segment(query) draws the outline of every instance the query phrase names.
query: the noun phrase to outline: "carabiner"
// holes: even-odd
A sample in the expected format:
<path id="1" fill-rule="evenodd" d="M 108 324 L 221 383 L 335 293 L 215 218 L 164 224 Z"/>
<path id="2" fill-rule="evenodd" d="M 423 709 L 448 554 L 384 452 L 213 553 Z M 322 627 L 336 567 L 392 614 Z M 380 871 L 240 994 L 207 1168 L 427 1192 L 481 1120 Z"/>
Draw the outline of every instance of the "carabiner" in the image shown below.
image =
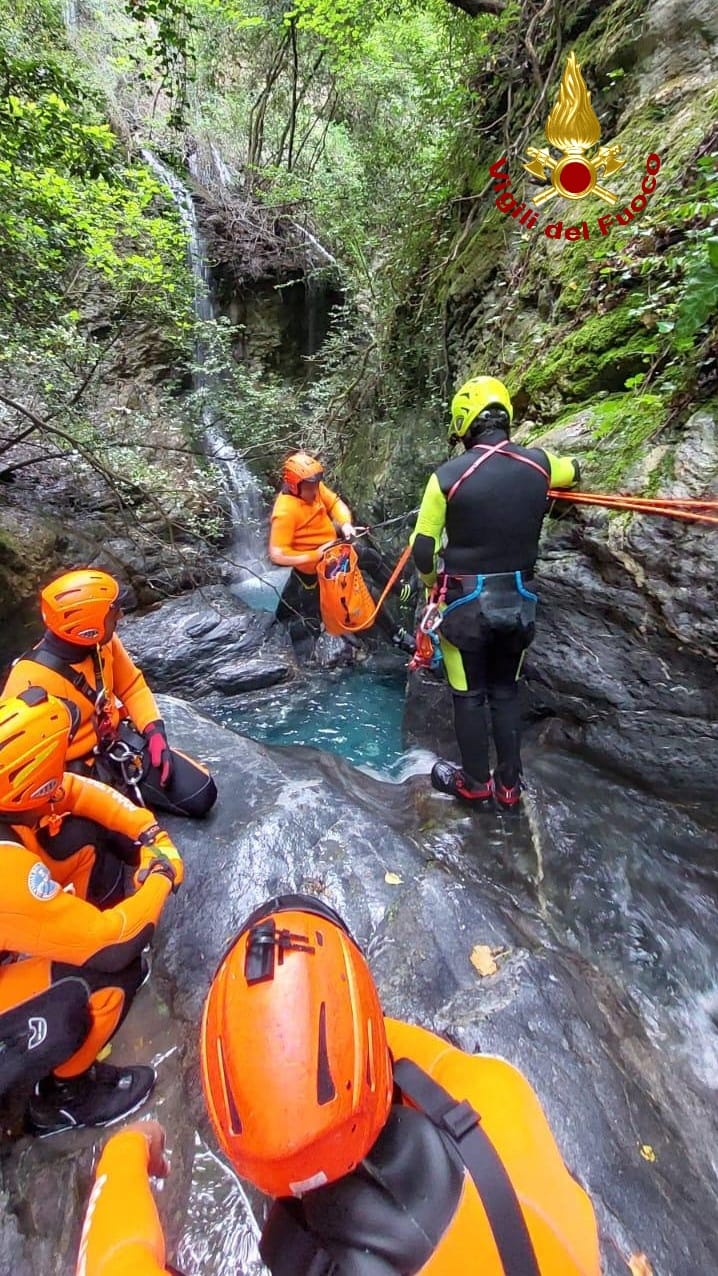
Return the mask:
<path id="1" fill-rule="evenodd" d="M 418 626 L 422 632 L 428 634 L 436 633 L 441 625 L 442 621 L 442 614 L 436 602 L 429 602 L 425 608 Z"/>

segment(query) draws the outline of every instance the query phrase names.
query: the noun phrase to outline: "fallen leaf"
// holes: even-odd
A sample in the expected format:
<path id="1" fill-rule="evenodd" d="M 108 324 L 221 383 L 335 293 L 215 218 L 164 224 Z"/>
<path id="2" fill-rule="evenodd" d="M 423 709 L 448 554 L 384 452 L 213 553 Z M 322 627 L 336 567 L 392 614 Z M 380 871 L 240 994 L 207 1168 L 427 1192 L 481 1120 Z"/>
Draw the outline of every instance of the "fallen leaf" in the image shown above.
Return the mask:
<path id="1" fill-rule="evenodd" d="M 101 1062 L 108 1058 L 112 1051 L 112 1047 L 111 1043 L 107 1043 L 99 1052 L 96 1057 L 97 1057 L 97 1061 Z"/>
<path id="2" fill-rule="evenodd" d="M 403 880 L 396 872 L 387 871 L 384 878 L 385 882 L 390 885 L 397 885 L 402 884 Z"/>
<path id="3" fill-rule="evenodd" d="M 657 1161 L 657 1155 L 651 1145 L 644 1144 L 640 1146 L 640 1154 L 644 1160 L 652 1163 Z"/>
<path id="4" fill-rule="evenodd" d="M 498 968 L 490 947 L 486 945 L 475 945 L 472 950 L 470 956 L 471 963 L 481 976 L 484 977 L 491 975 L 497 972 Z"/>
<path id="5" fill-rule="evenodd" d="M 644 1253 L 637 1253 L 628 1258 L 628 1267 L 633 1276 L 653 1276 L 653 1269 L 647 1257 Z"/>

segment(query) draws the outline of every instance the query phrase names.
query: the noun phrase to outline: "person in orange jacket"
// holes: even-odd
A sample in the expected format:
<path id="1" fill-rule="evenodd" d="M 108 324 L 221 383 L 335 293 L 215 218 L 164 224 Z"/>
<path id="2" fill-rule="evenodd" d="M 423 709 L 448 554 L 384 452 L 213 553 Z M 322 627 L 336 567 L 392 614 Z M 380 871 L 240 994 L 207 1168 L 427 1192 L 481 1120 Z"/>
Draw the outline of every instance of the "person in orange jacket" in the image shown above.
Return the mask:
<path id="1" fill-rule="evenodd" d="M 35 687 L 0 702 L 0 848 L 4 870 L 0 914 L 0 1096 L 35 1085 L 27 1107 L 26 1120 L 32 1132 L 46 1134 L 75 1126 L 107 1124 L 135 1109 L 151 1091 L 156 1075 L 150 1067 L 119 1068 L 97 1061 L 98 1054 L 117 1030 L 147 973 L 142 951 L 150 941 L 167 897 L 182 882 L 184 868 L 176 848 L 150 812 L 137 807 L 103 784 L 63 771 L 74 720 L 73 706 Z M 86 900 L 93 855 L 92 842 L 67 856 L 63 828 L 76 822 L 87 834 L 97 822 L 109 824 L 125 842 L 127 861 L 135 870 L 136 893 L 103 912 Z"/>
<path id="2" fill-rule="evenodd" d="M 340 497 L 325 485 L 322 464 L 307 453 L 297 452 L 286 459 L 282 471 L 282 489 L 275 501 L 271 517 L 269 555 L 272 563 L 293 568 L 281 597 L 276 614 L 280 622 L 287 623 L 294 647 L 301 656 L 310 652 L 321 626 L 317 565 L 326 549 L 340 538 L 352 542 L 357 535 L 349 508 Z M 362 571 L 367 573 L 382 591 L 387 584 L 392 573 L 376 549 L 357 540 L 354 545 Z M 403 650 L 414 652 L 414 643 L 410 635 L 382 608 L 377 617 L 377 623 L 391 643 Z M 403 603 L 409 599 L 412 591 L 409 583 L 400 579 L 393 589 Z"/>
<path id="3" fill-rule="evenodd" d="M 119 582 L 106 573 L 90 567 L 63 574 L 40 591 L 41 610 L 46 629 L 43 639 L 14 663 L 1 695 L 11 696 L 30 686 L 41 686 L 51 694 L 71 700 L 80 711 L 80 725 L 68 753 L 70 769 L 92 775 L 120 789 L 141 806 L 197 818 L 205 816 L 217 799 L 215 782 L 204 766 L 169 746 L 165 727 L 155 700 L 140 669 L 133 662 L 115 630 L 121 611 Z"/>
<path id="4" fill-rule="evenodd" d="M 275 1199 L 262 1232 L 259 1252 L 273 1276 L 457 1276 L 601 1276 L 596 1220 L 590 1198 L 566 1169 L 539 1101 L 524 1075 L 501 1058 L 466 1054 L 423 1028 L 384 1018 L 369 967 L 340 917 L 320 899 L 294 895 L 270 899 L 249 917 L 217 970 L 205 1004 L 201 1033 L 201 1071 L 206 1104 L 219 1143 L 236 1172 Z M 147 1175 L 166 1174 L 162 1128 L 154 1122 L 135 1125 L 110 1139 L 100 1159 L 81 1243 L 77 1276 L 158 1276 L 171 1270 Z"/>

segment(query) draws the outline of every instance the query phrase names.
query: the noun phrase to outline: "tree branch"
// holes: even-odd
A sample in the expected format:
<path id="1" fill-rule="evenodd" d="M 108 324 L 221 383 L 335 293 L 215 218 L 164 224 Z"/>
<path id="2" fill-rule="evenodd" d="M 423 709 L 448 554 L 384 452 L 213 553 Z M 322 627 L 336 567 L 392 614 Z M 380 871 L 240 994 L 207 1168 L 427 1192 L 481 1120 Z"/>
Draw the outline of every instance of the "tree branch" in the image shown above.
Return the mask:
<path id="1" fill-rule="evenodd" d="M 498 15 L 502 13 L 506 7 L 505 0 L 448 0 L 449 3 L 463 11 L 471 17 L 475 17 L 487 13 Z"/>

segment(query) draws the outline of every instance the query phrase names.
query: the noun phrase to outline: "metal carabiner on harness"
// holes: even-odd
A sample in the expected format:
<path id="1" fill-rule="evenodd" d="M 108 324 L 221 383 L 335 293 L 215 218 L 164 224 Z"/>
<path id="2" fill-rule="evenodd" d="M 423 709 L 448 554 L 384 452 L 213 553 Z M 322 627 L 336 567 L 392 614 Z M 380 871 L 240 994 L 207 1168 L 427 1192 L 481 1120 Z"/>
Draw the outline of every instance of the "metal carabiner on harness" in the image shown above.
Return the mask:
<path id="1" fill-rule="evenodd" d="M 108 758 L 118 766 L 124 784 L 134 792 L 137 804 L 141 806 L 145 805 L 139 786 L 143 776 L 143 758 L 122 739 L 116 738 L 108 749 L 103 750 L 104 756 Z"/>
<path id="2" fill-rule="evenodd" d="M 442 621 L 442 614 L 436 601 L 431 601 L 426 606 L 419 622 L 419 628 L 423 633 L 430 634 L 437 632 L 441 625 Z"/>

